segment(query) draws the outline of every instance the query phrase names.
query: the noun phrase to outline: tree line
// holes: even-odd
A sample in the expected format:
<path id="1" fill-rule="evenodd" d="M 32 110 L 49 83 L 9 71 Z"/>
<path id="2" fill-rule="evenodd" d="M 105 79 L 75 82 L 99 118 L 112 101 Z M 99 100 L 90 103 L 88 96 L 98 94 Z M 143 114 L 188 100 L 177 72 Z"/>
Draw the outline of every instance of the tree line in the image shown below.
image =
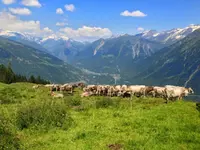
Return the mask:
<path id="1" fill-rule="evenodd" d="M 0 82 L 8 84 L 19 82 L 26 82 L 40 84 L 49 84 L 50 82 L 44 79 L 43 80 L 40 76 L 34 77 L 36 76 L 32 75 L 31 76 L 27 78 L 28 77 L 19 74 L 15 74 L 12 69 L 11 67 L 11 63 L 9 63 L 7 67 L 5 65 L 1 64 L 0 65 Z"/>

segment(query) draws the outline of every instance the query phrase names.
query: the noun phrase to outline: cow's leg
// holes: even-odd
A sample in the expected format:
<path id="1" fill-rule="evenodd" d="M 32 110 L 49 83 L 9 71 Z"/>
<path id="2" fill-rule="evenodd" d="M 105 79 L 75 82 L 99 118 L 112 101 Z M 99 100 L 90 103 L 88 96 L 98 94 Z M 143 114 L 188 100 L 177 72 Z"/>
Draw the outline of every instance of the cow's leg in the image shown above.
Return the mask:
<path id="1" fill-rule="evenodd" d="M 146 91 L 144 89 L 143 94 L 144 99 L 146 96 Z"/>
<path id="2" fill-rule="evenodd" d="M 180 96 L 179 99 L 179 101 L 182 100 L 182 96 Z"/>
<path id="3" fill-rule="evenodd" d="M 168 104 L 169 99 L 168 95 L 165 99 L 166 99 L 166 102 L 164 103 Z"/>
<path id="4" fill-rule="evenodd" d="M 131 93 L 130 103 L 131 109 L 132 111 L 132 105 L 133 93 Z"/>

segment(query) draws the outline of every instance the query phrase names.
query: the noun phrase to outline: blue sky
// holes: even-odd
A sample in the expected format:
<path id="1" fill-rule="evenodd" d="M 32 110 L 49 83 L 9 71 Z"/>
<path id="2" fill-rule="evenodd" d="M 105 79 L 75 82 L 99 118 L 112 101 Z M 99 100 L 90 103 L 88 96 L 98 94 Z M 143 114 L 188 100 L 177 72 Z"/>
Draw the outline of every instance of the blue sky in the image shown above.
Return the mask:
<path id="1" fill-rule="evenodd" d="M 85 30 L 92 30 L 94 26 L 99 28 L 94 30 L 99 30 L 99 33 L 93 33 L 96 37 L 103 32 L 110 31 L 104 35 L 108 36 L 112 31 L 112 34 L 124 34 L 122 33 L 134 34 L 138 33 L 137 28 L 142 28 L 145 30 L 154 29 L 159 31 L 164 30 L 180 27 L 180 28 L 185 27 L 191 24 L 200 24 L 200 0 L 68 0 L 14 0 L 1 0 L 0 7 L 0 11 L 4 13 L 9 13 L 17 18 L 16 20 L 25 21 L 40 21 L 39 27 L 42 31 L 44 27 L 45 28 L 53 31 L 54 33 L 59 32 L 65 32 L 67 34 L 77 34 L 77 36 L 85 36 L 84 34 Z M 14 13 L 9 10 L 11 8 L 15 9 L 18 8 L 25 8 L 32 12 L 28 15 Z M 135 11 L 138 11 L 144 14 L 144 16 L 140 17 L 134 15 L 133 13 L 131 17 L 131 12 Z M 69 4 L 73 4 L 75 10 L 66 10 L 64 6 Z M 64 14 L 56 14 L 56 9 L 61 8 Z M 128 11 L 130 15 L 120 15 L 123 11 Z M 56 23 L 62 23 L 66 26 L 56 26 Z M 80 33 L 75 32 L 80 28 Z M 105 31 L 100 32 L 101 29 L 105 29 Z M 0 25 L 0 28 L 7 28 Z M 82 26 L 89 27 L 83 29 Z M 87 34 L 93 34 L 92 32 Z M 10 24 L 9 20 L 7 23 Z"/>

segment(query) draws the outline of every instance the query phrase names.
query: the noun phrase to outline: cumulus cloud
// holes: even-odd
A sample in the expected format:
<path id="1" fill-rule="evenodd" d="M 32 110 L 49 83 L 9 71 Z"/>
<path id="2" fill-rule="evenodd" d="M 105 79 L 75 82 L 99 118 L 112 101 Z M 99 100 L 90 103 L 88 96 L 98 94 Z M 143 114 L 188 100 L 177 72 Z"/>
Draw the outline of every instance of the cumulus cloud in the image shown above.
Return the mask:
<path id="1" fill-rule="evenodd" d="M 120 13 L 121 16 L 129 17 L 127 16 L 134 17 L 145 17 L 148 15 L 144 13 L 139 10 L 134 11 L 130 12 L 128 10 L 124 10 L 126 11 Z"/>
<path id="2" fill-rule="evenodd" d="M 62 26 L 69 25 L 67 23 L 63 22 L 58 22 L 57 21 L 56 26 Z"/>
<path id="3" fill-rule="evenodd" d="M 22 0 L 22 4 L 26 6 L 35 7 L 41 7 L 42 6 L 38 0 Z"/>
<path id="4" fill-rule="evenodd" d="M 15 0 L 2 0 L 2 1 L 5 5 L 9 5 L 15 3 Z"/>
<path id="5" fill-rule="evenodd" d="M 24 32 L 39 36 L 46 36 L 44 35 L 54 32 L 47 27 L 43 29 L 42 29 L 40 25 L 40 21 L 36 21 L 32 20 L 28 21 L 24 21 L 8 12 L 0 12 L 0 29 L 14 31 L 20 32 Z"/>
<path id="6" fill-rule="evenodd" d="M 56 10 L 56 14 L 63 14 L 64 13 L 62 9 L 61 8 L 57 8 Z"/>
<path id="7" fill-rule="evenodd" d="M 53 31 L 47 27 L 46 26 L 43 30 L 44 32 L 49 33 L 53 33 Z"/>
<path id="8" fill-rule="evenodd" d="M 142 32 L 146 29 L 143 29 L 145 28 L 139 27 L 138 26 L 137 31 Z"/>
<path id="9" fill-rule="evenodd" d="M 112 36 L 112 32 L 107 28 L 93 27 L 84 26 L 75 30 L 71 28 L 67 27 L 65 28 L 61 28 L 60 31 L 61 35 L 64 35 L 70 38 L 81 41 L 91 41 L 96 40 L 100 38 L 107 38 Z"/>
<path id="10" fill-rule="evenodd" d="M 18 18 L 15 16 L 7 12 L 1 12 L 0 15 L 0 19 L 1 25 L 0 23 L 0 28 L 5 30 L 20 31 L 39 31 L 40 29 L 40 22 L 38 21 L 23 21 Z"/>
<path id="11" fill-rule="evenodd" d="M 65 8 L 67 11 L 71 11 L 71 12 L 75 11 L 75 6 L 72 4 L 67 4 L 66 3 Z"/>
<path id="12" fill-rule="evenodd" d="M 21 15 L 30 15 L 31 13 L 31 11 L 29 9 L 25 8 L 9 8 L 9 11 L 14 14 Z"/>

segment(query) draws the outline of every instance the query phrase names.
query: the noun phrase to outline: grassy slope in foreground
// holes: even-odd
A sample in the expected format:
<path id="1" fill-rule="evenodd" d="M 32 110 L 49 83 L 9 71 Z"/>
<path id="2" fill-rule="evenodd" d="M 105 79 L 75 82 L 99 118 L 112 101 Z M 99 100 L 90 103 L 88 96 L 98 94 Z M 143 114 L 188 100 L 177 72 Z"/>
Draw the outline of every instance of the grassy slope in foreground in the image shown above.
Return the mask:
<path id="1" fill-rule="evenodd" d="M 135 98 L 132 102 L 132 108 L 129 99 L 111 98 L 113 99 L 109 99 L 118 105 L 112 104 L 110 107 L 97 109 L 95 105 L 97 101 L 102 101 L 103 97 L 92 97 L 81 99 L 81 106 L 76 107 L 70 104 L 69 111 L 74 121 L 74 125 L 70 129 L 66 131 L 56 128 L 52 128 L 47 132 L 43 132 L 36 130 L 26 129 L 22 131 L 18 130 L 18 134 L 22 142 L 22 146 L 26 149 L 39 150 L 37 149 L 60 150 L 66 149 L 73 150 L 93 150 L 93 149 L 97 150 L 108 149 L 108 144 L 118 144 L 122 145 L 124 149 L 145 149 L 149 150 L 156 149 L 158 150 L 163 149 L 169 150 L 190 149 L 200 149 L 200 115 L 195 106 L 195 103 L 182 101 L 166 104 L 165 105 L 163 99 L 151 99 L 153 98 L 141 99 Z M 14 96 L 10 93 L 14 97 L 16 98 L 16 103 L 19 99 L 22 103 L 8 104 L 0 105 L 0 110 L 6 112 L 6 114 L 15 120 L 14 118 L 17 111 L 22 105 L 36 101 L 38 102 L 49 99 L 53 101 L 65 101 L 66 104 L 73 99 L 79 100 L 80 98 L 78 94 L 81 91 L 77 91 L 73 97 L 67 95 L 63 100 L 59 99 L 52 99 L 48 94 L 47 89 L 42 88 L 35 90 L 32 89 L 32 84 L 26 84 L 19 83 L 15 84 L 9 85 L 0 84 L 0 93 L 5 87 L 16 89 L 14 93 L 21 93 L 21 96 Z M 85 109 L 77 109 L 81 107 Z"/>

